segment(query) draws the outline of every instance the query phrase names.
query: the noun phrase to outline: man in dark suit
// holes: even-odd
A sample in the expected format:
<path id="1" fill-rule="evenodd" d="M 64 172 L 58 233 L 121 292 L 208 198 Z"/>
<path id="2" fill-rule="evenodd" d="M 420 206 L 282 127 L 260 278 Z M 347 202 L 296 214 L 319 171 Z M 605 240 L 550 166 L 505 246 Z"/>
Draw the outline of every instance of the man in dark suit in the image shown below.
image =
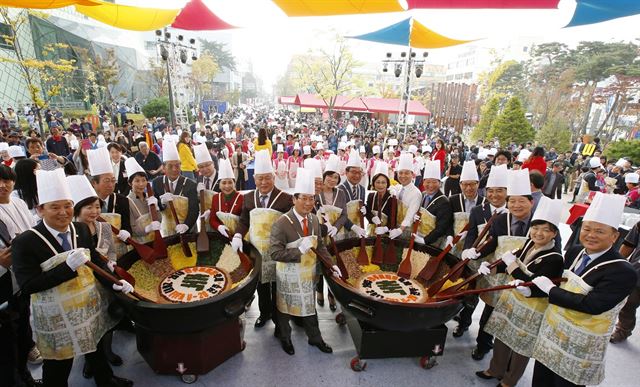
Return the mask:
<path id="1" fill-rule="evenodd" d="M 128 195 L 130 188 L 128 182 L 128 178 L 126 170 L 124 161 L 122 158 L 123 153 L 122 148 L 119 144 L 115 143 L 111 143 L 107 146 L 111 159 L 112 167 L 114 171 L 114 175 L 116 180 L 115 188 L 114 190 L 115 192 L 124 196 Z"/>
<path id="2" fill-rule="evenodd" d="M 559 161 L 554 162 L 551 170 L 547 170 L 544 179 L 544 184 L 542 190 L 543 194 L 551 199 L 562 198 L 562 187 L 564 183 L 564 176 L 562 173 L 563 163 Z"/>
<path id="3" fill-rule="evenodd" d="M 428 161 L 425 170 L 423 184 L 425 189 L 422 197 L 421 206 L 435 217 L 435 228 L 427 235 L 416 235 L 415 241 L 419 243 L 428 244 L 433 244 L 438 242 L 443 237 L 453 235 L 453 212 L 449 200 L 440 190 L 441 183 L 439 176 L 438 161 Z"/>
<path id="4" fill-rule="evenodd" d="M 359 201 L 364 205 L 366 198 L 366 190 L 360 183 L 362 178 L 363 170 L 358 154 L 354 151 L 356 153 L 349 156 L 347 167 L 345 169 L 347 179 L 337 187 L 342 190 L 346 198 L 347 206 L 350 202 Z M 365 237 L 365 230 L 358 225 L 353 223 L 349 216 L 344 226 L 346 230 L 353 232 L 355 235 L 351 236 Z M 354 217 L 354 214 L 349 214 L 353 217 Z"/>
<path id="5" fill-rule="evenodd" d="M 121 230 L 125 230 L 130 233 L 131 231 L 130 206 L 129 199 L 125 196 L 114 192 L 116 180 L 113 174 L 102 174 L 104 175 L 93 176 L 91 181 L 92 185 L 98 196 L 103 202 L 102 209 L 102 213 L 116 213 L 120 215 L 121 221 Z"/>

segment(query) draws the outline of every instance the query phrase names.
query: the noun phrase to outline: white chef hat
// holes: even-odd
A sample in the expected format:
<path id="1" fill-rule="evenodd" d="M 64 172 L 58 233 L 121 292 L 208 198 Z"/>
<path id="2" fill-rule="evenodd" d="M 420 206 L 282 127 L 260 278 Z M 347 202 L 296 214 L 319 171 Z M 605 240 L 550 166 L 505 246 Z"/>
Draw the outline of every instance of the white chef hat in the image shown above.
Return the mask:
<path id="1" fill-rule="evenodd" d="M 551 199 L 543 195 L 539 200 L 535 213 L 533 214 L 532 221 L 539 220 L 543 220 L 552 224 L 557 227 L 561 221 L 562 213 L 562 206 L 563 208 L 562 200 L 558 199 Z"/>
<path id="2" fill-rule="evenodd" d="M 619 167 L 624 167 L 625 163 L 626 165 L 627 160 L 625 158 L 621 158 L 614 164 Z"/>
<path id="3" fill-rule="evenodd" d="M 4 151 L 8 151 L 9 149 L 9 144 L 5 142 L 0 142 L 0 152 Z"/>
<path id="4" fill-rule="evenodd" d="M 295 185 L 293 193 L 296 194 L 304 194 L 315 195 L 315 184 L 314 177 L 311 171 L 310 171 L 305 168 L 298 168 L 297 173 Z"/>
<path id="5" fill-rule="evenodd" d="M 338 150 L 345 150 L 347 145 L 345 142 L 339 142 L 338 146 Z"/>
<path id="6" fill-rule="evenodd" d="M 599 158 L 597 157 L 592 157 L 589 161 L 589 166 L 591 169 L 598 168 L 602 168 L 602 165 Z"/>
<path id="7" fill-rule="evenodd" d="M 97 176 L 109 173 L 113 173 L 113 169 L 110 157 L 107 148 L 97 148 L 96 150 L 87 150 L 87 157 L 90 171 L 92 176 Z"/>
<path id="8" fill-rule="evenodd" d="M 228 159 L 220 159 L 219 162 L 218 180 L 225 179 L 235 179 L 235 175 L 230 162 Z"/>
<path id="9" fill-rule="evenodd" d="M 278 153 L 282 153 L 284 152 L 284 148 L 283 144 L 277 144 L 276 152 Z"/>
<path id="10" fill-rule="evenodd" d="M 316 146 L 316 150 L 324 150 L 324 146 L 322 141 L 319 141 Z"/>
<path id="11" fill-rule="evenodd" d="M 138 164 L 137 160 L 133 157 L 130 157 L 125 160 L 125 168 L 127 172 L 127 175 L 130 177 L 136 173 L 145 173 L 144 169 Z"/>
<path id="12" fill-rule="evenodd" d="M 69 144 L 71 149 L 73 150 L 77 150 L 79 147 L 79 141 L 77 140 L 71 140 Z"/>
<path id="13" fill-rule="evenodd" d="M 355 167 L 362 168 L 362 162 L 360 158 L 359 153 L 354 149 L 352 149 L 349 155 L 349 157 L 347 163 L 347 168 L 351 167 Z"/>
<path id="14" fill-rule="evenodd" d="M 625 183 L 627 183 L 638 184 L 640 180 L 640 176 L 636 173 L 629 173 L 625 175 Z"/>
<path id="15" fill-rule="evenodd" d="M 507 188 L 508 184 L 508 169 L 506 163 L 498 166 L 494 166 L 491 168 L 487 182 L 486 188 Z M 527 182 L 529 182 L 529 178 L 527 175 Z"/>
<path id="16" fill-rule="evenodd" d="M 365 146 L 360 146 L 359 149 L 359 153 L 366 153 L 366 150 Z"/>
<path id="17" fill-rule="evenodd" d="M 591 221 L 609 225 L 617 230 L 622 220 L 622 216 L 626 202 L 626 197 L 622 195 L 610 194 L 605 194 L 601 192 L 597 192 L 592 202 L 586 212 L 583 218 L 583 221 Z"/>
<path id="18" fill-rule="evenodd" d="M 154 131 L 154 135 L 156 139 L 157 140 L 162 139 L 163 137 L 163 136 L 162 132 L 156 131 L 155 133 Z"/>
<path id="19" fill-rule="evenodd" d="M 328 159 L 325 166 L 325 173 L 328 172 L 334 172 L 339 173 L 339 164 L 340 160 L 338 156 L 336 155 L 331 154 Z"/>
<path id="20" fill-rule="evenodd" d="M 414 167 L 413 158 L 414 158 L 412 153 L 406 152 L 402 152 L 399 158 L 399 160 L 396 169 L 398 171 L 405 170 L 409 170 L 413 172 Z"/>
<path id="21" fill-rule="evenodd" d="M 379 161 L 376 161 L 375 166 L 373 177 L 376 177 L 379 173 L 385 175 L 388 179 L 389 175 L 389 167 L 387 162 L 381 160 L 377 160 Z M 372 182 L 373 184 L 373 179 Z"/>
<path id="22" fill-rule="evenodd" d="M 264 149 L 256 152 L 255 157 L 254 174 L 263 174 L 274 173 L 273 167 L 270 158 L 268 150 Z"/>
<path id="23" fill-rule="evenodd" d="M 415 155 L 415 154 L 418 150 L 417 146 L 412 144 L 412 145 L 409 146 L 408 151 L 409 153 L 410 151 L 410 153 Z"/>
<path id="24" fill-rule="evenodd" d="M 425 163 L 424 175 L 423 178 L 426 179 L 435 179 L 439 181 L 441 180 L 441 176 L 440 161 L 438 160 L 426 160 Z"/>
<path id="25" fill-rule="evenodd" d="M 21 146 L 15 145 L 11 145 L 13 146 L 9 146 L 8 151 L 10 157 L 15 158 L 22 157 L 26 157 L 25 151 L 23 147 Z"/>
<path id="26" fill-rule="evenodd" d="M 528 168 L 520 170 L 514 170 L 508 171 L 507 178 L 507 196 L 526 196 L 531 195 L 531 186 Z"/>
<path id="27" fill-rule="evenodd" d="M 380 146 L 378 145 L 374 145 L 372 148 L 372 153 L 375 154 L 379 154 L 380 152 Z"/>
<path id="28" fill-rule="evenodd" d="M 196 161 L 197 164 L 202 164 L 206 163 L 211 162 L 213 161 L 210 153 L 208 149 L 207 148 L 206 144 L 202 143 L 201 144 L 195 145 L 193 147 L 194 154 Z"/>
<path id="29" fill-rule="evenodd" d="M 530 157 L 531 153 L 530 151 L 526 149 L 522 149 L 518 155 L 517 161 L 518 161 L 524 162 L 525 161 Z"/>
<path id="30" fill-rule="evenodd" d="M 66 180 L 64 171 L 61 167 L 51 171 L 41 170 L 36 170 L 36 180 L 39 203 L 40 205 L 61 200 L 73 200 L 69 187 Z M 84 178 L 86 181 L 86 177 L 79 176 Z"/>
<path id="31" fill-rule="evenodd" d="M 303 145 L 303 155 L 310 155 L 311 153 L 311 147 L 309 145 L 305 145 L 304 147 Z"/>
<path id="32" fill-rule="evenodd" d="M 299 142 L 295 142 L 294 145 L 293 149 L 295 150 L 297 150 L 295 149 L 300 150 L 300 144 Z"/>
<path id="33" fill-rule="evenodd" d="M 313 158 L 309 158 L 304 160 L 303 167 L 305 169 L 309 172 L 311 173 L 313 178 L 322 178 L 322 174 L 323 176 L 321 161 L 317 159 Z"/>
<path id="34" fill-rule="evenodd" d="M 396 139 L 389 139 L 388 144 L 393 146 L 397 146 L 398 144 L 398 140 Z"/>
<path id="35" fill-rule="evenodd" d="M 96 197 L 98 196 L 87 177 L 83 175 L 73 175 L 66 177 L 66 182 L 69 187 L 73 187 L 71 194 L 74 204 L 78 204 L 83 200 L 92 197 Z"/>
<path id="36" fill-rule="evenodd" d="M 423 145 L 421 148 L 422 153 L 428 152 L 432 152 L 432 147 L 428 145 Z"/>
<path id="37" fill-rule="evenodd" d="M 479 181 L 479 179 L 475 163 L 475 161 L 471 160 L 464 162 L 460 178 L 460 181 Z"/>
<path id="38" fill-rule="evenodd" d="M 162 148 L 162 152 L 163 162 L 174 161 L 180 161 L 180 160 L 177 148 L 176 143 L 169 138 L 164 143 Z"/>

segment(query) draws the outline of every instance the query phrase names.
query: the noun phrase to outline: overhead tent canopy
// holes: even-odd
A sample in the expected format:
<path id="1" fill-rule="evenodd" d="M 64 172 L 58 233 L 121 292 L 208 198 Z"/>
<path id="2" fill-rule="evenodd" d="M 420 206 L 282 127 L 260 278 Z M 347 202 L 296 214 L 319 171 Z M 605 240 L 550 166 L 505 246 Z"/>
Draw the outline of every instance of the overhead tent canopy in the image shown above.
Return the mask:
<path id="1" fill-rule="evenodd" d="M 44 9 L 52 9 L 64 7 L 74 5 L 98 5 L 101 3 L 99 1 L 89 0 L 0 0 L 0 6 L 5 6 L 19 8 Z"/>
<path id="2" fill-rule="evenodd" d="M 382 113 L 397 114 L 404 110 L 404 102 L 400 99 L 371 98 L 367 97 L 357 97 L 337 96 L 333 109 L 336 110 L 374 113 Z M 293 104 L 301 107 L 303 112 L 308 112 L 310 108 L 319 109 L 328 109 L 328 106 L 321 97 L 311 94 L 299 94 L 294 97 L 280 97 L 279 102 L 284 105 L 289 103 L 293 98 Z M 419 101 L 409 101 L 408 108 L 408 114 L 413 115 L 432 115 Z"/>
<path id="3" fill-rule="evenodd" d="M 286 13 L 289 17 L 304 16 L 325 16 L 340 15 L 363 14 L 394 12 L 400 12 L 405 11 L 397 0 L 273 0 L 274 3 Z"/>
<path id="4" fill-rule="evenodd" d="M 404 102 L 400 99 L 370 98 L 362 98 L 363 103 L 366 105 L 369 111 L 374 112 L 397 114 L 399 112 L 404 110 Z M 408 114 L 413 115 L 431 115 L 428 109 L 423 106 L 421 102 L 412 100 L 408 102 Z"/>
<path id="5" fill-rule="evenodd" d="M 170 27 L 186 30 L 204 31 L 205 30 L 221 30 L 237 28 L 227 23 L 215 14 L 204 4 L 202 0 L 190 0 L 180 12 Z"/>
<path id="6" fill-rule="evenodd" d="M 640 13 L 640 0 L 576 0 L 577 4 L 575 12 L 570 22 L 566 27 L 570 27 L 597 23 L 613 19 L 634 15 Z"/>
<path id="7" fill-rule="evenodd" d="M 408 9 L 554 9 L 558 7 L 560 0 L 407 0 L 408 5 Z M 616 0 L 607 0 L 611 2 Z"/>
<path id="8" fill-rule="evenodd" d="M 282 96 L 283 97 L 279 97 L 278 100 L 279 104 L 284 105 L 295 105 L 295 101 L 296 97 L 292 97 Z"/>

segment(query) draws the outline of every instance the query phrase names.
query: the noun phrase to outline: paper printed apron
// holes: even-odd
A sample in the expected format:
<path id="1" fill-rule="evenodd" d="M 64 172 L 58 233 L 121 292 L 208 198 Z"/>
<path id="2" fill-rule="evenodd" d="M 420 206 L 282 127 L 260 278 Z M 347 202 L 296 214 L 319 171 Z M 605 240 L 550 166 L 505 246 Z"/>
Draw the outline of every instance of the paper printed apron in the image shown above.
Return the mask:
<path id="1" fill-rule="evenodd" d="M 489 262 L 490 264 L 507 252 L 521 249 L 528 238 L 516 236 L 505 235 L 498 237 L 497 247 L 492 258 Z M 507 273 L 496 273 L 496 269 L 494 268 L 491 274 L 482 276 L 478 279 L 477 283 L 483 288 L 505 285 L 512 279 Z M 483 293 L 479 296 L 484 302 L 491 306 L 495 306 L 500 296 L 500 291 L 490 292 Z"/>
<path id="2" fill-rule="evenodd" d="M 302 255 L 300 263 L 294 263 L 276 262 L 276 275 L 277 289 L 276 298 L 278 311 L 294 316 L 304 317 L 316 314 L 315 303 L 315 280 L 316 256 L 310 249 L 306 254 Z M 297 241 L 288 243 L 286 247 L 288 249 L 298 248 L 303 238 L 301 236 Z M 313 247 L 317 247 L 317 237 L 314 235 L 303 237 L 311 239 Z"/>
<path id="3" fill-rule="evenodd" d="M 350 221 L 355 225 L 360 225 L 360 216 L 362 215 L 360 211 L 361 205 L 361 201 L 357 200 L 352 200 L 346 204 L 347 210 L 347 216 Z M 336 240 L 340 240 L 344 239 L 355 238 L 357 237 L 355 232 L 349 231 L 344 228 L 336 235 Z"/>
<path id="4" fill-rule="evenodd" d="M 425 208 L 421 207 L 418 212 L 420 216 L 420 219 L 417 231 L 420 235 L 428 236 L 436 227 L 436 217 L 432 214 Z M 398 207 L 405 207 L 403 205 Z M 406 215 L 406 209 L 405 212 Z"/>
<path id="5" fill-rule="evenodd" d="M 116 256 L 119 258 L 134 248 L 126 244 L 119 239 L 115 233 L 113 237 L 114 243 L 114 247 L 116 252 Z M 117 213 L 101 213 L 100 216 L 111 225 L 117 229 L 121 229 L 121 215 Z"/>
<path id="6" fill-rule="evenodd" d="M 221 222 L 229 229 L 229 237 L 233 237 L 236 232 L 238 225 L 240 221 L 240 216 L 234 214 L 221 211 L 217 211 L 216 215 Z M 222 208 L 222 194 L 218 194 L 218 208 Z M 236 205 L 238 198 L 242 195 L 237 195 L 231 207 L 232 210 Z"/>
<path id="7" fill-rule="evenodd" d="M 453 214 L 454 216 L 454 235 L 459 234 L 462 230 L 468 223 L 470 218 L 470 214 L 465 212 L 457 212 Z M 459 242 L 456 245 L 454 251 L 455 255 L 459 257 L 463 249 L 464 243 L 464 238 L 461 238 Z"/>
<path id="8" fill-rule="evenodd" d="M 174 218 L 170 208 L 168 204 L 167 204 L 162 212 L 161 230 L 161 235 L 165 237 L 176 234 L 175 228 L 177 224 Z M 179 222 L 180 223 L 184 222 L 188 214 L 188 198 L 183 196 L 175 195 L 173 197 L 173 202 Z"/>
<path id="9" fill-rule="evenodd" d="M 205 199 L 205 211 L 210 209 L 214 195 L 216 194 L 216 192 L 211 190 L 205 190 L 204 201 Z M 206 228 L 205 228 L 207 232 L 217 231 L 212 228 L 208 219 L 205 223 Z"/>
<path id="10" fill-rule="evenodd" d="M 368 224 L 367 229 L 367 235 L 372 237 L 376 237 L 375 230 L 376 227 L 381 227 L 388 226 L 388 219 L 387 215 L 376 210 L 372 210 L 372 214 L 380 219 L 381 222 L 379 226 L 376 226 L 376 225 L 372 223 Z"/>
<path id="11" fill-rule="evenodd" d="M 97 344 L 106 332 L 117 324 L 117 320 L 113 319 L 107 311 L 109 303 L 109 293 L 98 283 L 90 269 L 84 265 L 76 270 L 77 276 L 55 287 L 31 295 L 31 311 L 33 318 L 33 329 L 37 345 L 44 359 L 57 360 L 71 359 L 78 356 L 96 351 Z M 64 264 L 71 251 L 66 251 L 55 255 L 39 265 L 44 273 L 51 270 L 60 264 Z M 44 236 L 32 229 L 50 248 L 55 253 L 55 249 Z M 74 239 L 73 248 L 77 247 Z M 85 254 L 89 255 L 89 251 L 85 250 Z"/>
<path id="12" fill-rule="evenodd" d="M 598 385 L 604 380 L 605 357 L 609 339 L 614 329 L 618 314 L 626 302 L 626 298 L 613 308 L 599 315 L 593 315 L 550 304 L 545 313 L 543 319 L 534 348 L 532 357 L 563 378 L 579 385 Z M 623 260 L 614 260 L 605 262 L 592 268 L 580 277 L 571 271 L 578 259 L 570 270 L 565 270 L 563 276 L 569 280 L 559 286 L 563 289 L 575 293 L 585 295 L 589 293 L 593 288 L 585 282 L 582 278 L 592 271 L 605 265 L 620 262 L 627 262 Z"/>
<path id="13" fill-rule="evenodd" d="M 134 220 L 141 228 L 145 228 L 150 225 L 152 221 L 150 212 L 143 214 L 138 208 L 134 200 L 130 200 L 130 205 L 134 206 L 136 210 L 137 215 L 138 215 L 136 220 Z M 154 231 L 151 232 L 141 236 L 136 236 L 132 235 L 132 239 L 133 239 L 137 242 L 145 244 L 154 240 Z"/>
<path id="14" fill-rule="evenodd" d="M 275 223 L 283 214 L 280 212 L 271 208 L 256 208 L 250 210 L 250 226 L 247 234 L 248 240 L 260 253 L 262 257 L 262 267 L 260 279 L 261 283 L 267 283 L 276 281 L 276 262 L 272 260 L 269 254 L 271 229 Z M 275 203 L 282 192 L 280 192 L 277 197 L 273 200 L 272 204 Z M 255 205 L 259 203 L 254 194 Z"/>
<path id="15" fill-rule="evenodd" d="M 320 208 L 319 212 L 326 214 L 328 218 L 331 225 L 335 225 L 336 222 L 342 213 L 342 209 L 336 206 L 328 204 L 323 204 Z M 324 225 L 324 218 L 321 216 L 319 216 L 320 223 Z M 328 242 L 328 237 L 326 239 Z"/>

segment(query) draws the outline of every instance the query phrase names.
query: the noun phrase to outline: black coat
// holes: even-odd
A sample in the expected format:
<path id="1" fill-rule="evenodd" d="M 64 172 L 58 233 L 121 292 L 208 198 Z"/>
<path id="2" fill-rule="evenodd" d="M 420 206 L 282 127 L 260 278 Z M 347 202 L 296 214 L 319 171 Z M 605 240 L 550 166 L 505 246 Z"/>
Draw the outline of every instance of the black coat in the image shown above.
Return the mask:
<path id="1" fill-rule="evenodd" d="M 464 195 L 463 193 L 452 195 L 448 198 L 451 205 L 452 211 L 455 213 L 460 212 L 464 212 L 466 211 Z M 478 195 L 477 196 L 475 204 L 476 206 L 484 204 L 486 200 L 484 196 Z"/>
<path id="2" fill-rule="evenodd" d="M 551 177 L 555 172 L 548 170 L 545 175 L 544 180 L 544 184 L 542 190 L 544 194 L 552 199 L 557 199 L 555 198 L 562 199 L 562 187 L 564 183 L 564 175 L 561 173 L 557 173 L 556 177 L 553 183 L 553 186 L 550 186 Z"/>
<path id="3" fill-rule="evenodd" d="M 361 201 L 363 206 L 365 204 L 366 194 L 366 190 L 362 185 L 358 184 L 357 187 L 358 192 L 355 198 L 352 194 L 351 187 L 351 183 L 349 183 L 347 179 L 343 183 L 338 186 L 338 189 L 342 190 L 346 197 L 346 202 L 347 204 L 352 201 L 357 200 Z M 345 224 L 346 230 L 351 230 L 351 227 L 354 225 L 348 218 Z"/>
<path id="4" fill-rule="evenodd" d="M 11 273 L 11 268 L 0 277 L 0 305 L 12 298 L 13 294 L 13 283 Z M 9 234 L 5 223 L 0 220 L 0 240 L 4 246 L 10 246 L 11 239 Z"/>
<path id="5" fill-rule="evenodd" d="M 130 187 L 128 183 L 128 178 L 127 173 L 125 168 L 125 164 L 124 160 L 120 160 L 119 171 L 118 176 L 115 176 L 116 182 L 115 192 L 124 196 L 128 195 L 129 191 L 130 191 Z"/>
<path id="6" fill-rule="evenodd" d="M 478 236 L 479 235 L 478 226 L 486 224 L 492 215 L 490 203 L 487 200 L 483 205 L 472 208 L 470 214 L 468 233 L 467 234 L 464 241 L 464 249 L 470 248 Z"/>
<path id="7" fill-rule="evenodd" d="M 441 237 L 449 235 L 453 235 L 453 212 L 449 200 L 442 192 L 438 190 L 431 199 L 426 208 L 436 219 L 435 229 L 428 235 L 424 237 L 424 244 L 431 244 Z M 426 194 L 424 192 L 421 201 L 421 207 L 424 203 Z"/>
<path id="8" fill-rule="evenodd" d="M 120 214 L 121 218 L 121 228 L 131 233 L 130 205 L 129 200 L 127 197 L 117 193 L 113 193 L 108 197 L 107 202 L 107 213 L 115 213 Z"/>
<path id="9" fill-rule="evenodd" d="M 209 190 L 220 193 L 220 182 L 217 176 L 218 176 L 217 172 L 217 170 L 211 178 L 210 177 L 211 182 L 210 185 Z M 197 175 L 196 181 L 196 185 L 198 183 L 204 183 L 204 177 L 201 175 Z"/>
<path id="10" fill-rule="evenodd" d="M 594 172 L 590 171 L 583 175 L 583 180 L 587 183 L 589 191 L 600 191 L 596 184 L 597 178 Z"/>
<path id="11" fill-rule="evenodd" d="M 47 272 L 41 271 L 40 264 L 50 259 L 53 255 L 51 250 L 47 244 L 31 230 L 27 230 L 16 237 L 12 244 L 13 269 L 22 293 L 28 295 L 53 288 L 77 276 L 76 272 L 72 270 L 64 261 Z M 71 239 L 76 238 L 77 248 L 89 248 L 91 255 L 91 261 L 105 270 L 109 271 L 95 250 L 94 242 L 87 224 L 73 222 L 75 233 L 71 227 Z M 64 252 L 57 238 L 50 234 L 42 221 L 33 228 L 42 234 L 59 253 Z M 97 277 L 106 287 L 111 285 L 101 278 Z"/>
<path id="12" fill-rule="evenodd" d="M 589 263 L 581 275 L 582 279 L 593 288 L 588 294 L 584 295 L 573 293 L 557 287 L 552 288 L 549 294 L 549 302 L 559 306 L 589 314 L 598 315 L 611 309 L 629 295 L 636 286 L 637 275 L 631 264 L 625 261 L 605 265 L 589 272 L 591 268 L 605 262 L 619 259 L 625 260 L 618 252 L 612 248 L 601 256 Z M 570 269 L 573 262 L 581 257 L 582 247 L 577 246 L 568 250 L 565 255 L 565 268 Z"/>
<path id="13" fill-rule="evenodd" d="M 199 214 L 199 197 L 197 191 L 197 184 L 192 180 L 183 176 L 179 176 L 175 187 L 174 194 L 186 197 L 188 200 L 188 212 L 184 224 L 188 226 L 190 230 L 197 221 Z M 165 182 L 169 182 L 167 176 L 159 176 L 152 180 L 152 187 L 154 194 L 158 200 L 158 204 L 161 210 L 165 210 L 165 206 L 161 203 L 160 196 L 165 193 Z"/>
<path id="14" fill-rule="evenodd" d="M 516 236 L 514 233 L 514 227 L 508 227 L 512 219 L 512 214 L 508 213 L 503 213 L 498 216 L 492 224 L 488 235 L 492 236 L 492 239 L 481 252 L 481 257 L 484 257 L 496 251 L 498 241 L 498 237 L 507 235 Z M 555 246 L 559 252 L 562 246 L 559 232 L 555 239 Z M 524 231 L 524 236 L 527 236 L 531 222 L 529 218 Z M 507 233 L 510 228 L 511 234 Z"/>
<path id="15" fill-rule="evenodd" d="M 258 206 L 260 206 L 259 195 L 259 190 L 256 194 L 256 189 L 243 194 L 243 204 L 240 216 L 240 220 L 236 232 L 244 236 L 248 232 L 251 225 L 250 222 L 250 212 Z M 280 190 L 274 186 L 273 190 L 271 192 L 267 206 L 274 210 L 278 211 L 284 214 L 288 212 L 293 206 L 293 196 Z"/>

